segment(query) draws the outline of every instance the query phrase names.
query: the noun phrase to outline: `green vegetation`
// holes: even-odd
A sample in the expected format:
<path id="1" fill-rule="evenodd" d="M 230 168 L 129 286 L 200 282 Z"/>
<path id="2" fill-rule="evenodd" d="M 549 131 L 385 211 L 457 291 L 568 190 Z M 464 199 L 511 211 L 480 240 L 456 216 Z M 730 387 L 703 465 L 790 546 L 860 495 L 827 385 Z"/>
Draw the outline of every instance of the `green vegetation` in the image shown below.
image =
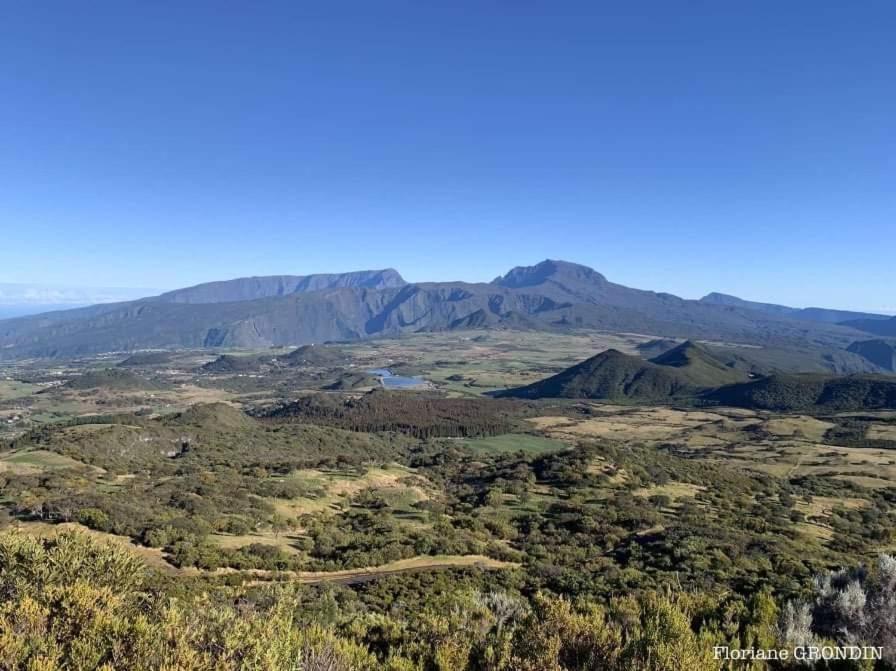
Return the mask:
<path id="1" fill-rule="evenodd" d="M 156 391 L 166 388 L 165 384 L 139 376 L 129 371 L 121 369 L 109 368 L 98 370 L 88 371 L 79 376 L 72 379 L 65 384 L 66 389 L 78 390 L 101 389 L 112 391 Z"/>
<path id="2" fill-rule="evenodd" d="M 0 380 L 0 401 L 4 401 L 24 398 L 34 393 L 40 389 L 38 385 L 11 379 L 9 380 Z"/>
<path id="3" fill-rule="evenodd" d="M 610 349 L 537 383 L 497 392 L 496 397 L 597 399 L 624 402 L 658 403 L 674 401 L 680 403 L 729 406 L 785 412 L 814 411 L 848 411 L 896 408 L 896 378 L 880 375 L 835 376 L 816 374 L 776 374 L 745 382 L 732 382 L 745 376 L 737 367 L 727 366 L 701 346 L 688 341 L 648 361 Z"/>
<path id="4" fill-rule="evenodd" d="M 339 376 L 337 380 L 323 387 L 327 391 L 345 391 L 371 389 L 379 387 L 380 383 L 377 377 L 366 374 L 358 373 L 346 373 Z"/>
<path id="5" fill-rule="evenodd" d="M 693 392 L 695 388 L 691 379 L 677 367 L 658 365 L 644 360 L 637 356 L 627 355 L 615 350 L 608 350 L 558 374 L 531 385 L 498 393 L 497 397 L 548 398 L 601 399 L 631 401 L 662 401 Z"/>
<path id="6" fill-rule="evenodd" d="M 270 411 L 266 416 L 273 419 L 299 421 L 342 428 L 356 431 L 373 432 L 394 431 L 411 435 L 418 438 L 441 437 L 464 437 L 494 435 L 509 432 L 513 427 L 513 420 L 527 411 L 526 405 L 509 401 L 490 401 L 483 399 L 453 399 L 414 394 L 406 392 L 391 392 L 376 390 L 359 398 L 341 399 L 323 395 L 310 395 Z"/>
<path id="7" fill-rule="evenodd" d="M 516 452 L 518 451 L 530 454 L 536 454 L 565 449 L 569 446 L 559 441 L 535 435 L 514 433 L 516 434 L 506 434 L 483 438 L 469 439 L 464 442 L 464 446 L 476 453 L 491 455 Z"/>
<path id="8" fill-rule="evenodd" d="M 238 373 L 243 372 L 256 371 L 260 369 L 263 360 L 261 357 L 248 355 L 234 355 L 224 354 L 214 360 L 203 365 L 200 370 L 210 373 Z"/>
<path id="9" fill-rule="evenodd" d="M 156 580 L 133 554 L 114 545 L 99 543 L 82 534 L 65 533 L 42 541 L 15 533 L 0 533 L 0 666 L 10 671 L 88 669 L 148 671 L 165 669 L 281 671 L 287 669 L 358 671 L 590 671 L 708 671 L 720 668 L 713 646 L 772 649 L 802 645 L 887 645 L 894 633 L 891 589 L 896 561 L 883 555 L 874 570 L 821 575 L 816 584 L 828 586 L 800 601 L 778 600 L 764 589 L 747 598 L 728 592 L 666 590 L 629 593 L 601 602 L 588 599 L 569 601 L 541 591 L 526 595 L 510 584 L 483 590 L 481 570 L 458 572 L 438 582 L 383 579 L 373 589 L 319 588 L 297 584 L 244 588 L 212 583 L 185 590 Z M 797 662 L 758 662 L 747 665 L 752 670 L 804 668 Z M 855 609 L 840 608 L 847 593 Z M 847 662 L 838 669 L 869 669 Z M 885 647 L 885 664 L 892 662 L 893 652 Z"/>
<path id="10" fill-rule="evenodd" d="M 648 361 L 615 353 L 593 371 L 624 403 L 598 403 L 586 398 L 525 400 L 489 398 L 482 393 L 496 386 L 548 376 L 601 345 L 633 350 L 643 337 L 571 335 L 553 341 L 542 334 L 492 332 L 461 337 L 433 334 L 339 346 L 348 361 L 333 367 L 276 363 L 282 354 L 261 348 L 238 356 L 266 360 L 259 375 L 196 373 L 208 354 L 178 353 L 176 366 L 126 372 L 168 385 L 153 401 L 121 389 L 56 389 L 8 401 L 7 412 L 55 413 L 53 425 L 25 425 L 0 445 L 0 524 L 10 528 L 0 539 L 0 669 L 343 669 L 540 671 L 718 669 L 712 645 L 782 647 L 795 640 L 878 643 L 888 630 L 879 608 L 890 565 L 873 561 L 896 544 L 896 412 L 842 412 L 812 403 L 802 415 L 694 403 L 693 389 L 715 375 L 741 375 L 689 342 Z M 333 384 L 382 366 L 434 379 L 438 392 L 334 390 Z M 44 387 L 98 367 L 89 359 L 60 370 L 22 370 Z M 862 589 L 869 608 L 842 613 L 831 606 Z M 651 397 L 664 383 L 657 369 L 682 385 L 682 394 Z M 850 587 L 829 571 L 864 564 L 876 568 L 848 571 Z M 816 594 L 816 575 L 832 587 Z M 647 372 L 627 377 L 630 363 Z M 788 668 L 758 664 L 730 668 Z"/>
<path id="11" fill-rule="evenodd" d="M 848 411 L 896 408 L 896 379 L 887 376 L 859 375 L 837 377 L 809 374 L 796 375 L 774 375 L 751 382 L 727 386 L 705 395 L 706 401 L 723 405 L 753 408 L 785 412 L 806 411 Z"/>
<path id="12" fill-rule="evenodd" d="M 548 411 L 570 414 L 514 419 L 548 435 L 506 433 L 461 440 L 405 434 L 400 431 L 362 432 L 382 419 L 365 402 L 353 431 L 270 417 L 261 422 L 228 405 L 205 405 L 159 418 L 129 416 L 31 431 L 12 442 L 1 477 L 8 511 L 22 522 L 74 522 L 160 550 L 172 567 L 204 569 L 323 571 L 365 568 L 418 557 L 481 555 L 522 564 L 529 587 L 570 595 L 603 598 L 632 587 L 656 588 L 673 579 L 685 586 L 734 587 L 747 593 L 764 585 L 787 591 L 831 563 L 847 563 L 859 547 L 870 553 L 887 547 L 893 538 L 890 491 L 885 488 L 867 490 L 842 477 L 826 477 L 802 455 L 793 467 L 746 455 L 750 470 L 719 463 L 716 451 L 696 460 L 702 440 L 675 446 L 664 437 L 688 435 L 675 421 L 699 422 L 720 437 L 727 430 L 722 417 L 695 411 L 652 410 L 655 419 L 628 408 L 619 415 L 585 414 L 582 408 L 554 407 Z M 445 404 L 407 394 L 394 394 L 424 412 L 406 426 L 421 428 L 455 409 L 466 433 L 491 427 L 510 401 L 457 399 Z M 805 420 L 800 424 L 768 419 L 760 429 L 785 447 L 799 434 L 821 438 L 841 424 Z M 850 476 L 885 474 L 880 468 L 860 465 L 841 471 Z M 666 431 L 645 442 L 642 427 L 651 420 Z M 837 499 L 859 502 L 842 508 L 810 502 Z M 759 425 L 745 416 L 740 429 L 758 435 Z M 623 442 L 625 417 L 632 417 L 633 440 Z M 609 435 L 599 432 L 602 421 L 613 427 Z"/>
<path id="13" fill-rule="evenodd" d="M 691 385 L 698 388 L 715 387 L 727 383 L 741 381 L 747 378 L 745 374 L 738 370 L 727 366 L 715 357 L 712 353 L 702 346 L 691 341 L 687 341 L 653 358 L 651 362 L 661 366 L 673 367 L 689 380 Z"/>

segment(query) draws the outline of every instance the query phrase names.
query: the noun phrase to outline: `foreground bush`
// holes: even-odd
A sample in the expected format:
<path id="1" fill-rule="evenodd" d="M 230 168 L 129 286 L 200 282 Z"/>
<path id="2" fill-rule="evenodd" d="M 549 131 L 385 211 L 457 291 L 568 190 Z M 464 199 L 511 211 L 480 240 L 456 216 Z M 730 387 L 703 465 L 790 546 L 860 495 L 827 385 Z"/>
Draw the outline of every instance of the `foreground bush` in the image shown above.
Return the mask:
<path id="1" fill-rule="evenodd" d="M 288 591 L 264 610 L 217 604 L 201 600 L 183 604 L 155 597 L 141 589 L 144 569 L 125 549 L 100 545 L 81 534 L 62 534 L 51 540 L 39 540 L 9 532 L 0 536 L 0 668 L 9 670 L 50 671 L 58 669 L 134 669 L 234 671 L 243 669 L 266 670 L 364 670 L 376 667 L 376 660 L 363 648 L 318 626 L 296 627 Z"/>
<path id="2" fill-rule="evenodd" d="M 892 628 L 896 562 L 884 556 L 875 572 L 836 573 L 820 579 L 814 604 L 788 604 L 781 613 L 771 595 L 763 591 L 746 600 L 732 594 L 710 595 L 673 591 L 621 597 L 604 604 L 570 601 L 542 594 L 529 599 L 503 592 L 462 591 L 423 598 L 404 614 L 363 611 L 325 616 L 299 587 L 273 586 L 253 596 L 239 588 L 225 594 L 174 599 L 146 586 L 146 568 L 126 548 L 101 544 L 81 533 L 62 533 L 52 539 L 36 539 L 18 532 L 0 533 L 0 669 L 7 671 L 101 670 L 208 671 L 706 671 L 723 668 L 753 671 L 769 668 L 763 661 L 722 663 L 713 658 L 713 647 L 774 648 L 790 643 L 825 642 L 889 644 Z M 845 664 L 830 669 L 872 669 L 873 665 Z"/>

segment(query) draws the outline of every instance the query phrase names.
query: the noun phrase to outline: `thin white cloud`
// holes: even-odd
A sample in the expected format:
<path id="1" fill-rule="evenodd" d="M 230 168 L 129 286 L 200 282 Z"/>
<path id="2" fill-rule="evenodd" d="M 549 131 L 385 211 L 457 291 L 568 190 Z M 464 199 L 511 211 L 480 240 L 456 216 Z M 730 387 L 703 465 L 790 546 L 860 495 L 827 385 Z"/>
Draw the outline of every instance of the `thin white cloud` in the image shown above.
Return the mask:
<path id="1" fill-rule="evenodd" d="M 125 301 L 153 295 L 159 293 L 153 289 L 139 288 L 101 287 L 67 287 L 48 285 L 5 283 L 0 283 L 0 304 L 9 305 L 79 305 Z"/>

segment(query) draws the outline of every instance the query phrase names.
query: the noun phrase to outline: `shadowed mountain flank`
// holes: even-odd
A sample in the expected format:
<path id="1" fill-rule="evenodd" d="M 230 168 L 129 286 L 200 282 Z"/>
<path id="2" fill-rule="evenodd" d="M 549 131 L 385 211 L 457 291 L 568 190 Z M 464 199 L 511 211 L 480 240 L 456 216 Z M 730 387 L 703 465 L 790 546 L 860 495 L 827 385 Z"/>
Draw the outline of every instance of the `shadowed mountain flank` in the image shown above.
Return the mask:
<path id="1" fill-rule="evenodd" d="M 842 322 L 842 325 L 848 327 L 872 334 L 887 337 L 896 337 L 896 317 L 882 319 L 855 319 Z"/>
<path id="2" fill-rule="evenodd" d="M 896 340 L 871 339 L 873 340 L 857 341 L 851 344 L 847 349 L 848 352 L 858 354 L 882 369 L 891 372 L 896 371 Z"/>

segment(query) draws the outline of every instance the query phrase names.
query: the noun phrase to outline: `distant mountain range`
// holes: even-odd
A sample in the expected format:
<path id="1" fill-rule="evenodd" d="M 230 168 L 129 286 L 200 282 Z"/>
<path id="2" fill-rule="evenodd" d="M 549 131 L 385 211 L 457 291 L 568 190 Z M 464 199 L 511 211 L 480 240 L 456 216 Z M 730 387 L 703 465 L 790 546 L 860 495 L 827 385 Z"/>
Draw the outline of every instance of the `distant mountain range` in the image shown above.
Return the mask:
<path id="1" fill-rule="evenodd" d="M 162 294 L 153 300 L 160 302 L 173 303 L 206 304 L 245 301 L 341 288 L 358 289 L 386 289 L 404 286 L 406 282 L 394 268 L 385 270 L 363 271 L 338 274 L 318 274 L 303 276 L 272 276 L 241 278 L 232 280 L 212 282 L 172 291 Z"/>
<path id="2" fill-rule="evenodd" d="M 751 309 L 773 315 L 788 317 L 809 321 L 837 324 L 875 335 L 896 337 L 896 316 L 812 307 L 808 308 L 795 308 L 782 305 L 749 301 L 725 294 L 713 292 L 701 298 L 701 302 L 717 305 Z"/>
<path id="3" fill-rule="evenodd" d="M 754 310 L 777 316 L 788 317 L 809 321 L 837 324 L 851 320 L 886 321 L 891 318 L 887 315 L 812 307 L 806 308 L 796 308 L 782 305 L 749 301 L 733 296 L 721 293 L 713 292 L 700 299 L 701 302 L 710 304 L 743 308 Z"/>
<path id="4" fill-rule="evenodd" d="M 408 283 L 393 269 L 322 275 L 245 278 L 204 284 L 147 298 L 0 321 L 0 356 L 7 358 L 29 356 L 72 356 L 111 351 L 188 347 L 257 348 L 394 336 L 406 333 L 492 327 L 550 330 L 590 329 L 776 346 L 844 348 L 865 335 L 854 327 L 807 318 L 805 312 L 783 314 L 749 305 L 719 303 L 718 299 L 686 300 L 670 294 L 635 289 L 612 283 L 594 269 L 564 261 L 546 260 L 534 266 L 518 267 L 488 283 L 441 282 Z M 886 320 L 886 316 L 845 313 L 849 318 Z"/>

